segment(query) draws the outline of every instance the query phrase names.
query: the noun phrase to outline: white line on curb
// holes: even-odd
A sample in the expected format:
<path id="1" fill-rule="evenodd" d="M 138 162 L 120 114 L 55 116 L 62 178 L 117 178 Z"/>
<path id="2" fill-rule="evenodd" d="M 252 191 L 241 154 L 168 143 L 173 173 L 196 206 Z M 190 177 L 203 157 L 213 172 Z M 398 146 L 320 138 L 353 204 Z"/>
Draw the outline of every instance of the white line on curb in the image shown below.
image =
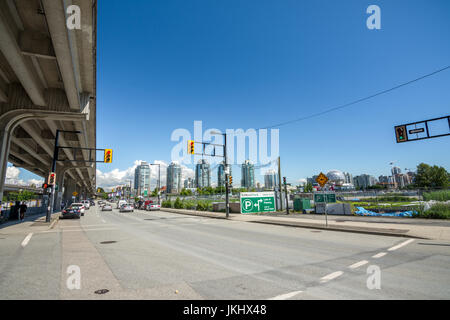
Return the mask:
<path id="1" fill-rule="evenodd" d="M 25 238 L 22 243 L 21 246 L 24 247 L 28 244 L 33 234 L 34 233 L 29 233 Z"/>
<path id="2" fill-rule="evenodd" d="M 386 255 L 388 253 L 384 252 L 381 252 L 373 256 L 371 257 L 373 258 L 380 258 Z"/>
<path id="3" fill-rule="evenodd" d="M 303 292 L 304 291 L 294 291 L 289 293 L 276 296 L 268 299 L 269 300 L 285 300 L 295 296 L 296 295 Z"/>
<path id="4" fill-rule="evenodd" d="M 336 278 L 342 275 L 344 273 L 341 271 L 336 271 L 336 272 L 329 274 L 321 278 L 320 281 L 322 283 L 327 282 Z"/>
<path id="5" fill-rule="evenodd" d="M 398 249 L 414 241 L 414 239 L 410 239 L 397 245 L 388 249 L 388 251 L 393 251 Z"/>
<path id="6" fill-rule="evenodd" d="M 367 260 L 363 260 L 358 262 L 354 264 L 353 264 L 350 266 L 348 267 L 351 269 L 355 269 L 368 263 L 368 261 Z"/>

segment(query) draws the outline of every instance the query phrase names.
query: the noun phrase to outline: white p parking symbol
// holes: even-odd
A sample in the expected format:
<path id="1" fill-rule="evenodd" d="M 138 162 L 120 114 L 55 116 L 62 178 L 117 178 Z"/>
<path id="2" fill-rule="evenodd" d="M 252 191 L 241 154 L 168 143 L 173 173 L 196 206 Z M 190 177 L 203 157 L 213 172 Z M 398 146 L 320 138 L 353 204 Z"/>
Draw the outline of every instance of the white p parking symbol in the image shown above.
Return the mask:
<path id="1" fill-rule="evenodd" d="M 249 210 L 251 209 L 253 205 L 252 201 L 247 199 L 247 200 L 244 201 L 244 206 L 245 210 Z"/>

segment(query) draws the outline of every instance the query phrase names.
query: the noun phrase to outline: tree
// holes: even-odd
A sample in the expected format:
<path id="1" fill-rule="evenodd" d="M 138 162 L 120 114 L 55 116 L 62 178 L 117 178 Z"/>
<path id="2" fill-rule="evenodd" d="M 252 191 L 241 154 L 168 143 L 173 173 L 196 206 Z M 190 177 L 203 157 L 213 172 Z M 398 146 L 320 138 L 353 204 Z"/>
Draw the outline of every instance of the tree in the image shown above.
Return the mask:
<path id="1" fill-rule="evenodd" d="M 313 187 L 311 183 L 307 183 L 305 187 L 304 188 L 304 192 L 306 193 L 311 192 L 313 191 Z"/>
<path id="2" fill-rule="evenodd" d="M 424 163 L 420 163 L 417 167 L 417 171 L 415 185 L 421 188 L 444 188 L 449 186 L 449 174 L 445 168 L 436 166 L 437 165 L 431 166 Z"/>

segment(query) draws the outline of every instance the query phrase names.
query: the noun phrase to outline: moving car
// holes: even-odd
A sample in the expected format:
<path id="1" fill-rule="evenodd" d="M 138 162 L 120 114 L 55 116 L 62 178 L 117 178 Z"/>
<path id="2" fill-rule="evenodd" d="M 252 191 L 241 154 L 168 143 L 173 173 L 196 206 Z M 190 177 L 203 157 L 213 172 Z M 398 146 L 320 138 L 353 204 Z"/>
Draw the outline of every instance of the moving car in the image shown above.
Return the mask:
<path id="1" fill-rule="evenodd" d="M 102 207 L 102 211 L 112 211 L 112 205 L 110 204 L 104 204 Z"/>
<path id="2" fill-rule="evenodd" d="M 81 202 L 84 206 L 86 210 L 89 210 L 90 206 L 90 201 L 88 200 L 82 200 Z"/>
<path id="3" fill-rule="evenodd" d="M 120 212 L 132 212 L 134 211 L 134 207 L 130 204 L 128 203 L 124 203 L 120 208 Z"/>
<path id="4" fill-rule="evenodd" d="M 160 210 L 161 207 L 160 204 L 155 204 L 153 203 L 148 205 L 146 210 L 149 211 Z"/>
<path id="5" fill-rule="evenodd" d="M 62 211 L 62 218 L 75 218 L 80 219 L 81 216 L 84 216 L 84 207 L 82 203 L 73 203 L 67 208 Z"/>

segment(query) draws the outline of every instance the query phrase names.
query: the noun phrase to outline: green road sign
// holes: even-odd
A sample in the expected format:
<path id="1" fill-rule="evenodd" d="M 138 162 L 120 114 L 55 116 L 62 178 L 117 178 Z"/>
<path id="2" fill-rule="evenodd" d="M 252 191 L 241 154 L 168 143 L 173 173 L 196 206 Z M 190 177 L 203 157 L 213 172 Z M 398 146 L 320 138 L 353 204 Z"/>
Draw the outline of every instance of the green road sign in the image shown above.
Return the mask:
<path id="1" fill-rule="evenodd" d="M 275 212 L 275 197 L 274 192 L 242 192 L 240 195 L 241 213 L 254 213 L 271 212 Z"/>
<path id="2" fill-rule="evenodd" d="M 314 196 L 314 202 L 317 203 L 321 203 L 325 202 L 328 203 L 336 203 L 336 194 L 334 193 L 315 193 Z"/>
<path id="3" fill-rule="evenodd" d="M 146 188 L 144 191 L 144 196 L 147 196 L 148 195 L 148 191 Z"/>

